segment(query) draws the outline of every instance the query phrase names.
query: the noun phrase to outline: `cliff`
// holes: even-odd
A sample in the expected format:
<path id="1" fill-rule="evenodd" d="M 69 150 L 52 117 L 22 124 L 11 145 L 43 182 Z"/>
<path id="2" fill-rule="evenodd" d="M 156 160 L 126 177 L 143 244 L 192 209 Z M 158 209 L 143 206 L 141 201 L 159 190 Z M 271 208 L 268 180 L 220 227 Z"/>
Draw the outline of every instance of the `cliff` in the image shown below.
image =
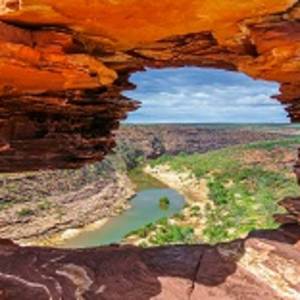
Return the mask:
<path id="1" fill-rule="evenodd" d="M 0 215 L 0 238 L 9 238 L 20 243 L 49 244 L 48 238 L 52 238 L 52 244 L 57 240 L 65 230 L 81 228 L 108 217 L 116 215 L 129 206 L 128 201 L 135 193 L 134 185 L 130 181 L 125 170 L 113 164 L 125 164 L 121 161 L 117 163 L 117 158 L 113 157 L 109 159 L 74 170 L 56 170 L 15 174 L 4 174 L 0 179 L 0 200 L 1 204 Z"/>
<path id="2" fill-rule="evenodd" d="M 152 158 L 156 158 L 164 154 L 171 155 L 182 153 L 192 154 L 193 153 L 206 153 L 204 152 L 215 150 L 234 145 L 240 145 L 254 142 L 280 139 L 288 137 L 292 135 L 298 135 L 300 131 L 296 130 L 294 131 L 286 128 L 273 132 L 271 128 L 266 127 L 259 130 L 250 127 L 222 128 L 207 128 L 195 125 L 160 125 L 123 125 L 116 133 L 116 139 L 118 146 L 116 150 L 122 152 L 122 148 L 130 148 L 135 151 L 135 155 L 147 159 Z"/>

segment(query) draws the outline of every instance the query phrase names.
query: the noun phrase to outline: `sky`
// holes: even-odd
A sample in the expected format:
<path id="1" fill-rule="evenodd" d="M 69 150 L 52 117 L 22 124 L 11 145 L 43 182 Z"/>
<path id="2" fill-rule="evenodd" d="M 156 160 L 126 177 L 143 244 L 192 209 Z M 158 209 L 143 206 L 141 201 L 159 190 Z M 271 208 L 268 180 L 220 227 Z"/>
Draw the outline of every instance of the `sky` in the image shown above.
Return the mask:
<path id="1" fill-rule="evenodd" d="M 278 84 L 259 80 L 254 80 L 247 76 L 241 73 L 210 69 L 200 68 L 179 68 L 177 69 L 148 70 L 145 72 L 137 72 L 131 76 L 131 81 L 137 85 L 137 89 L 133 91 L 129 91 L 123 94 L 129 97 L 138 100 L 142 101 L 142 107 L 128 116 L 127 123 L 288 123 L 289 121 L 283 108 L 276 100 L 269 98 L 273 95 L 278 94 Z"/>

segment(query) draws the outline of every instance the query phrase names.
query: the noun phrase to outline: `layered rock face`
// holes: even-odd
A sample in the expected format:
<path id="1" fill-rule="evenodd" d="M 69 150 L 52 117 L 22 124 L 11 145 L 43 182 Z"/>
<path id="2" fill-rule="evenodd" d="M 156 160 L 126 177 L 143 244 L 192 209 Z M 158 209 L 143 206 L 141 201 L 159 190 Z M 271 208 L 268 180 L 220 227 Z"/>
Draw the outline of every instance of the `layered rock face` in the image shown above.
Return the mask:
<path id="1" fill-rule="evenodd" d="M 112 130 L 117 128 L 120 120 L 126 117 L 127 112 L 137 108 L 138 104 L 123 97 L 121 92 L 134 87 L 128 81 L 129 75 L 146 67 L 160 68 L 186 66 L 213 67 L 244 72 L 254 78 L 277 81 L 281 84 L 281 93 L 277 98 L 284 104 L 292 120 L 299 121 L 299 35 L 300 29 L 298 21 L 300 15 L 298 2 L 294 0 L 250 0 L 239 3 L 233 0 L 211 1 L 166 0 L 157 2 L 146 0 L 96 0 L 92 1 L 2 0 L 0 4 L 0 95 L 1 99 L 0 116 L 0 171 L 17 171 L 44 168 L 54 168 L 77 167 L 86 162 L 100 160 L 115 145 Z"/>
<path id="2" fill-rule="evenodd" d="M 88 161 L 101 160 L 115 144 L 111 131 L 117 128 L 120 120 L 126 117 L 126 113 L 136 107 L 136 102 L 130 102 L 120 94 L 122 84 L 115 83 L 113 87 L 108 88 L 117 78 L 116 72 L 106 67 L 98 60 L 84 53 L 84 46 L 79 44 L 70 33 L 64 33 L 60 28 L 58 32 L 51 30 L 25 30 L 1 23 L 0 27 L 1 51 L 1 76 L 0 138 L 0 170 L 5 172 L 47 168 L 77 167 Z"/>
<path id="3" fill-rule="evenodd" d="M 286 137 L 293 133 L 286 130 L 279 132 L 268 132 L 268 130 L 257 131 L 250 128 L 217 128 L 207 128 L 185 125 L 157 125 L 129 125 L 121 126 L 116 135 L 117 145 L 118 143 L 117 151 L 121 148 L 133 149 L 130 151 L 135 151 L 135 155 L 147 159 L 156 158 L 164 154 L 175 155 L 182 153 L 192 154 L 195 153 L 202 153 L 234 145 L 245 144 L 259 141 L 270 140 L 274 140 Z"/>
<path id="4" fill-rule="evenodd" d="M 300 28 L 300 4 L 295 0 L 201 0 L 90 0 L 61 0 L 0 0 L 0 171 L 20 171 L 43 168 L 56 168 L 77 167 L 87 162 L 101 159 L 115 145 L 112 130 L 117 128 L 120 120 L 139 105 L 121 96 L 122 91 L 132 88 L 128 80 L 130 74 L 146 67 L 160 68 L 186 66 L 212 67 L 244 72 L 254 78 L 277 81 L 281 84 L 280 95 L 274 97 L 282 102 L 293 122 L 300 121 L 300 76 L 299 72 Z M 269 232 L 237 242 L 237 248 L 230 245 L 213 247 L 207 246 L 142 250 L 133 248 L 110 248 L 74 251 L 28 248 L 21 248 L 8 242 L 0 246 L 0 299 L 216 299 L 299 299 L 299 251 L 299 225 L 286 225 L 276 232 Z M 299 199 L 287 199 L 283 202 L 291 214 L 278 217 L 284 222 L 299 224 Z M 298 163 L 295 171 L 300 174 Z"/>
<path id="5" fill-rule="evenodd" d="M 0 180 L 0 202 L 2 206 L 0 212 L 0 237 L 10 239 L 21 244 L 48 245 L 58 244 L 63 237 L 64 230 L 72 228 L 82 228 L 89 225 L 93 228 L 93 223 L 119 214 L 125 209 L 129 207 L 129 199 L 135 195 L 135 188 L 121 165 L 125 165 L 121 158 L 109 157 L 109 159 L 93 164 L 88 164 L 79 169 L 63 170 L 55 170 L 13 174 L 5 174 Z"/>

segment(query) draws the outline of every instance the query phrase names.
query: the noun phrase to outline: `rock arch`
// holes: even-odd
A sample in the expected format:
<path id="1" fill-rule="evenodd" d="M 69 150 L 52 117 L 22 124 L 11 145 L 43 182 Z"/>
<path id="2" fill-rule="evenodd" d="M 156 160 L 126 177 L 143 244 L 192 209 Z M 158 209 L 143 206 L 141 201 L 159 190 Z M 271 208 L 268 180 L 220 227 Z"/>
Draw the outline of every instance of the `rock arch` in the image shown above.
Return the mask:
<path id="1" fill-rule="evenodd" d="M 159 68 L 191 65 L 226 69 L 243 72 L 254 78 L 277 81 L 281 84 L 280 95 L 275 96 L 285 107 L 292 121 L 300 122 L 300 22 L 300 4 L 295 0 L 249 0 L 245 1 L 227 0 L 163 0 L 159 1 L 141 0 L 66 0 L 62 1 L 42 0 L 0 0 L 0 171 L 23 171 L 32 169 L 77 167 L 88 162 L 102 159 L 114 145 L 113 131 L 129 111 L 137 108 L 139 104 L 121 96 L 121 92 L 134 87 L 128 80 L 130 74 L 146 67 Z M 299 265 L 299 199 L 285 199 L 282 204 L 289 209 L 289 214 L 277 218 L 283 223 L 289 223 L 276 232 L 253 233 L 248 239 L 227 245 L 183 247 L 144 250 L 133 248 L 106 248 L 101 250 L 73 251 L 21 248 L 8 242 L 2 242 L 0 260 L 0 295 L 5 299 L 49 299 L 85 297 L 92 299 L 177 299 L 180 294 L 185 298 L 214 297 L 225 299 L 237 299 L 242 294 L 244 299 L 286 299 L 299 297 L 299 283 L 296 270 Z M 254 278 L 253 264 L 246 259 L 249 252 L 257 253 L 258 259 L 273 280 L 269 281 L 261 275 L 261 281 Z M 290 271 L 288 279 L 280 267 L 284 264 Z M 300 182 L 300 161 L 294 168 Z M 107 272 L 110 262 L 119 272 Z M 111 285 L 117 278 L 119 282 L 118 287 Z"/>

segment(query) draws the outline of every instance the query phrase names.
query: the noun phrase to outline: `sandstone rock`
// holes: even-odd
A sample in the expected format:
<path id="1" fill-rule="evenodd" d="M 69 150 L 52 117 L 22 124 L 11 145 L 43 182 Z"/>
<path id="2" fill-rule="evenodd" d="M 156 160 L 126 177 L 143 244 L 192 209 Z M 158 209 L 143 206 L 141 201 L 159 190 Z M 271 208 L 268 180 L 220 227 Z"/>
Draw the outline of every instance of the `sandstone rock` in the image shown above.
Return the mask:
<path id="1" fill-rule="evenodd" d="M 211 1 L 164 0 L 156 3 L 149 0 L 130 0 L 118 1 L 100 0 L 87 2 L 82 0 L 77 1 L 29 0 L 1 0 L 0 5 L 0 92 L 0 171 L 11 171 L 50 168 L 78 167 L 86 162 L 100 160 L 114 145 L 114 138 L 111 131 L 117 128 L 120 120 L 126 117 L 127 112 L 137 108 L 137 103 L 130 101 L 121 95 L 122 91 L 133 87 L 128 81 L 130 74 L 146 67 L 160 68 L 186 66 L 213 67 L 244 72 L 255 78 L 277 81 L 281 84 L 281 94 L 276 97 L 285 105 L 292 120 L 299 121 L 299 49 L 300 45 L 299 6 L 296 0 L 250 0 L 239 3 L 233 0 Z"/>
<path id="2" fill-rule="evenodd" d="M 208 299 L 245 299 L 249 300 L 264 299 L 299 299 L 300 286 L 299 277 L 300 252 L 295 247 L 295 243 L 300 237 L 299 227 L 285 227 L 278 231 L 262 231 L 254 233 L 246 239 L 216 246 L 201 245 L 197 246 L 178 246 L 148 249 L 141 249 L 130 246 L 114 247 L 104 247 L 95 249 L 77 250 L 68 250 L 33 248 L 21 248 L 6 243 L 0 245 L 0 283 L 1 299 L 19 300 L 44 299 L 107 299 L 111 300 L 124 299 Z"/>
<path id="3" fill-rule="evenodd" d="M 233 145 L 252 143 L 258 141 L 278 139 L 283 138 L 288 136 L 288 131 L 276 132 L 262 132 L 248 129 L 230 128 L 231 129 L 221 128 L 216 129 L 210 128 L 199 128 L 195 126 L 181 125 L 157 125 L 131 125 L 121 126 L 116 133 L 116 139 L 121 148 L 125 146 L 134 149 L 139 156 L 143 156 L 147 159 L 152 158 L 156 158 L 164 154 L 175 155 L 183 152 L 191 154 L 194 153 L 203 153 L 209 151 L 214 150 Z M 296 158 L 291 155 L 294 160 Z"/>

